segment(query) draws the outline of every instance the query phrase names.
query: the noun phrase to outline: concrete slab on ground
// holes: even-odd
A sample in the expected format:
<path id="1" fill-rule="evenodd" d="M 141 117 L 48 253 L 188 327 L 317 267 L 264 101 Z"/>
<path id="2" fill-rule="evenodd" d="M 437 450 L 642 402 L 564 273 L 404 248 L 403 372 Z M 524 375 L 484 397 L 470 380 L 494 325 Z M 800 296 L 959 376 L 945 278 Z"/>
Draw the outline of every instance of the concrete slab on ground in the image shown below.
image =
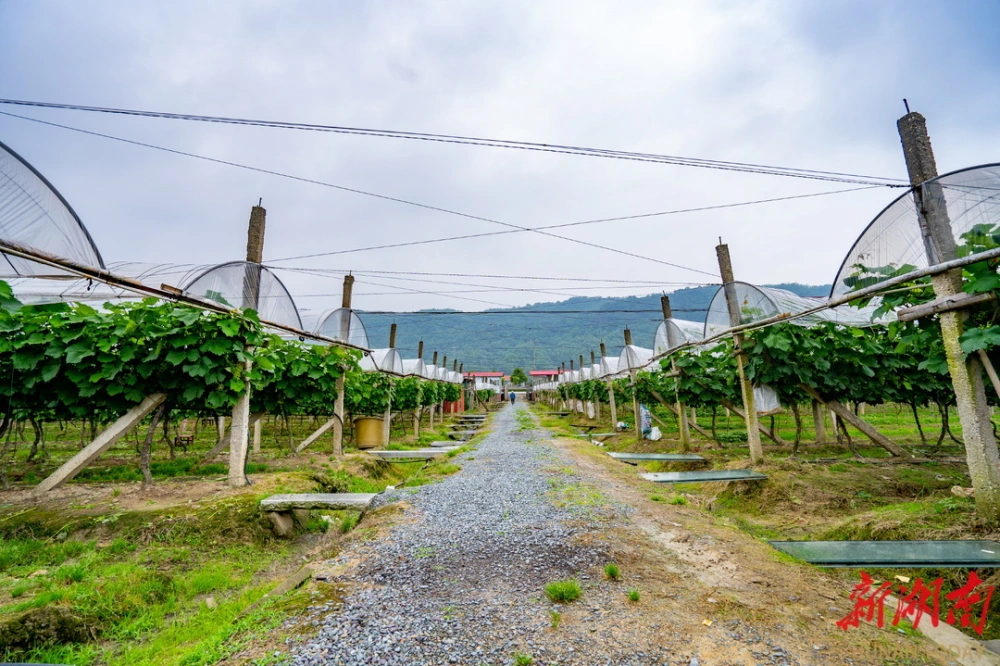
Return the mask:
<path id="1" fill-rule="evenodd" d="M 304 494 L 277 494 L 264 499 L 260 503 L 261 509 L 268 512 L 283 512 L 295 509 L 328 509 L 333 510 L 356 509 L 365 510 L 377 495 L 372 493 L 335 493 L 331 494 L 317 493 L 306 493 Z"/>
<path id="2" fill-rule="evenodd" d="M 658 483 L 696 483 L 714 481 L 749 481 L 764 480 L 768 477 L 761 473 L 750 470 L 709 470 L 707 471 L 679 472 L 647 473 L 639 475 L 644 479 Z"/>
<path id="3" fill-rule="evenodd" d="M 696 454 L 679 454 L 645 453 L 614 452 L 608 452 L 609 457 L 622 461 L 705 461 L 705 458 Z"/>
<path id="4" fill-rule="evenodd" d="M 425 449 L 405 450 L 369 450 L 367 453 L 382 459 L 430 459 L 445 456 L 449 452 L 460 448 L 456 446 Z"/>

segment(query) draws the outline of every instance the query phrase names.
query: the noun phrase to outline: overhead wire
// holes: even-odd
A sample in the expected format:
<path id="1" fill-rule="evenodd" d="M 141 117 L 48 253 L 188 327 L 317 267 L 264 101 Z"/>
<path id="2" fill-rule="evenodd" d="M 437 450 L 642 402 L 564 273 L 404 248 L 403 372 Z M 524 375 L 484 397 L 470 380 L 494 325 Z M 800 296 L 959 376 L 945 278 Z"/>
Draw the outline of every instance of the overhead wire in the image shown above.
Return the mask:
<path id="1" fill-rule="evenodd" d="M 840 172 L 687 157 L 650 153 L 596 148 L 564 144 L 534 142 L 445 134 L 268 120 L 139 110 L 22 100 L 0 99 L 0 104 L 176 120 L 251 126 L 306 131 L 311 131 L 457 144 L 567 154 L 594 157 L 669 164 L 682 166 L 841 182 L 872 184 L 893 187 L 905 187 L 899 179 Z"/>
<path id="2" fill-rule="evenodd" d="M 545 232 L 550 229 L 571 227 L 615 221 L 622 221 L 695 212 L 701 212 L 734 208 L 853 192 L 878 188 L 878 185 L 859 187 L 730 203 L 678 209 L 649 213 L 595 219 L 533 227 L 519 227 L 503 231 L 483 232 L 450 236 L 414 241 L 407 241 L 286 257 L 269 260 L 269 263 L 281 262 L 340 255 L 375 250 L 392 249 L 504 235 L 532 231 L 576 242 L 584 242 Z M 668 264 L 677 267 L 702 273 L 716 277 L 714 273 Z M 477 217 L 477 219 L 507 226 L 517 226 L 493 220 Z"/>
<path id="3" fill-rule="evenodd" d="M 120 142 L 211 162 L 308 183 L 329 187 L 339 190 L 409 205 L 421 208 L 491 223 L 523 231 L 528 231 L 578 244 L 660 264 L 715 277 L 714 273 L 594 243 L 513 224 L 485 217 L 380 194 L 262 168 L 210 157 L 157 145 L 61 124 L 11 113 L 0 111 L 0 115 L 16 118 Z M 302 258 L 306 256 L 330 256 L 348 251 L 341 251 L 315 255 L 306 255 L 302 257 L 284 258 L 270 261 L 283 261 Z M 437 240 L 422 242 L 413 242 L 396 246 L 419 245 L 428 242 L 442 242 Z M 365 249 L 384 249 L 383 246 Z"/>
<path id="4" fill-rule="evenodd" d="M 465 277 L 491 279 L 516 279 L 579 282 L 634 283 L 644 284 L 653 282 L 657 284 L 683 286 L 697 286 L 716 285 L 720 283 L 688 282 L 641 280 L 632 280 L 617 278 L 598 278 L 512 275 L 430 272 L 406 271 L 393 271 L 369 269 L 360 269 L 361 273 L 374 274 L 415 275 L 443 277 Z M 355 269 L 307 268 L 302 270 L 336 273 L 341 276 L 354 273 Z M 269 268 L 290 271 L 301 270 L 297 267 L 276 267 L 265 265 Z"/>

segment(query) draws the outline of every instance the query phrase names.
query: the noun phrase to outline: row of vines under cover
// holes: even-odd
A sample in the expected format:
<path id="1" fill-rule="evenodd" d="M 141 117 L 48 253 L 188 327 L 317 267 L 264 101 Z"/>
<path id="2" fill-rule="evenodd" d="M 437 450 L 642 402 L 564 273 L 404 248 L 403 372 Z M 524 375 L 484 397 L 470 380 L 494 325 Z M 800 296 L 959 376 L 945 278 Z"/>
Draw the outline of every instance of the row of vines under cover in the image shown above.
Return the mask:
<path id="1" fill-rule="evenodd" d="M 335 346 L 308 344 L 266 333 L 253 311 L 220 314 L 151 299 L 106 304 L 98 309 L 82 303 L 22 306 L 15 300 L 8 285 L 0 281 L 0 418 L 0 437 L 4 437 L 12 423 L 83 420 L 99 424 L 114 422 L 146 397 L 160 392 L 167 396 L 164 414 L 168 420 L 229 415 L 240 394 L 250 385 L 252 413 L 286 416 L 331 416 L 335 410 L 337 377 L 345 376 L 345 406 L 352 415 L 382 415 L 391 404 L 392 411 L 408 411 L 461 399 L 462 386 L 414 377 L 398 378 L 379 373 L 360 372 L 360 352 Z M 8 435 L 0 449 L 0 463 L 6 459 L 11 440 Z"/>

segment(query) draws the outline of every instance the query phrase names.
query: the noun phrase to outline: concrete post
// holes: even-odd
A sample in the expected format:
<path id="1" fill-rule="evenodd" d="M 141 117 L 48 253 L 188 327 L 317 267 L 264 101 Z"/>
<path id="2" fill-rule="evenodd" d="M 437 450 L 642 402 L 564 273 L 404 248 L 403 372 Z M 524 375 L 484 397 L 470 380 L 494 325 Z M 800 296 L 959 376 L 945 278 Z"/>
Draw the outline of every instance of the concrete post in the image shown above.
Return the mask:
<path id="1" fill-rule="evenodd" d="M 632 397 L 634 417 L 636 441 L 641 443 L 642 437 L 640 419 L 640 412 L 637 394 L 636 378 L 637 374 L 636 370 L 632 368 L 629 360 L 629 372 L 633 389 L 633 399 Z M 631 331 L 627 327 L 624 331 L 624 339 L 626 348 L 631 347 L 632 343 Z M 627 353 L 625 358 L 629 359 Z"/>
<path id="2" fill-rule="evenodd" d="M 241 487 L 250 484 L 245 471 L 250 445 L 250 410 L 251 388 L 248 380 L 245 389 L 233 407 L 229 441 L 229 463 L 228 482 L 231 487 Z M 252 207 L 248 228 L 245 271 L 243 283 L 241 309 L 258 311 L 259 305 L 266 212 L 264 208 L 259 205 Z M 243 372 L 246 378 L 252 366 L 249 360 L 244 363 Z"/>
<path id="3" fill-rule="evenodd" d="M 746 424 L 751 463 L 756 465 L 763 460 L 763 454 L 752 385 L 746 374 L 743 348 L 744 338 L 742 334 L 738 333 L 733 336 L 734 340 L 734 349 L 744 410 L 744 419 Z M 720 243 L 716 248 L 729 314 L 730 326 L 736 326 L 740 324 L 740 305 L 737 297 L 735 283 L 728 246 Z"/>
<path id="4" fill-rule="evenodd" d="M 252 447 L 255 454 L 260 453 L 261 448 L 262 430 L 262 414 L 253 419 L 253 443 Z"/>
<path id="5" fill-rule="evenodd" d="M 133 408 L 103 431 L 88 445 L 40 483 L 33 491 L 36 496 L 58 487 L 73 478 L 88 465 L 94 461 L 123 435 L 139 424 L 142 420 L 166 400 L 166 394 L 152 394 L 144 399 L 141 403 Z"/>
<path id="6" fill-rule="evenodd" d="M 812 410 L 817 444 L 826 444 L 826 437 L 824 417 L 822 408 L 823 404 L 816 400 L 812 400 Z"/>
<path id="7" fill-rule="evenodd" d="M 333 425 L 333 455 L 337 457 L 343 456 L 343 439 L 344 433 L 345 403 L 344 397 L 345 391 L 345 378 L 342 373 L 335 381 L 335 387 L 337 394 L 334 407 L 334 413 L 335 421 Z M 344 277 L 342 296 L 342 307 L 348 310 L 352 308 L 352 297 L 354 278 L 351 274 Z M 341 320 L 341 327 L 340 336 L 343 341 L 348 341 L 350 333 L 350 316 Z"/>
<path id="8" fill-rule="evenodd" d="M 675 407 L 678 420 L 679 434 L 683 451 L 688 451 L 690 444 L 690 432 L 686 408 L 684 404 L 679 397 L 679 391 L 675 389 Z M 661 308 L 664 321 L 672 320 L 672 309 L 670 303 L 669 297 L 664 293 L 661 297 Z M 670 339 L 670 330 L 668 327 L 668 344 L 672 346 L 681 342 Z M 676 364 L 673 358 L 671 358 L 671 370 L 676 373 Z"/>
<path id="9" fill-rule="evenodd" d="M 961 424 L 970 476 L 975 492 L 977 512 L 981 520 L 991 524 L 1000 523 L 1000 455 L 993 435 L 980 362 L 975 355 L 966 358 L 959 342 L 964 326 L 964 313 L 958 310 L 939 313 L 943 343 L 956 397 L 957 409 Z M 928 181 L 937 177 L 937 170 L 924 116 L 913 111 L 898 120 L 897 124 L 917 211 L 929 266 L 957 258 L 957 249 L 942 187 L 937 183 Z M 936 297 L 941 298 L 962 293 L 961 269 L 932 276 L 931 281 Z"/>
<path id="10" fill-rule="evenodd" d="M 436 408 L 436 404 L 430 405 L 429 420 L 429 427 L 432 428 L 434 427 L 434 419 Z M 437 368 L 438 356 L 438 352 L 434 351 L 432 359 L 432 364 Z"/>
<path id="11" fill-rule="evenodd" d="M 596 420 L 600 420 L 601 416 L 601 402 L 595 395 L 595 402 L 594 400 L 595 410 L 595 416 Z M 596 364 L 596 357 L 595 353 L 592 349 L 590 353 L 591 359 L 591 367 L 593 373 L 593 368 Z M 593 379 L 598 379 L 594 375 Z"/>
<path id="12" fill-rule="evenodd" d="M 386 446 L 389 444 L 391 435 L 391 397 L 385 410 L 383 421 L 383 441 Z M 394 350 L 396 342 L 397 325 L 394 321 L 390 326 L 389 339 L 389 348 Z"/>
<path id="13" fill-rule="evenodd" d="M 420 406 L 415 408 L 413 415 L 414 429 L 415 436 L 419 439 L 420 433 L 420 426 L 422 407 Z M 418 341 L 418 350 L 417 359 L 422 360 L 424 344 L 423 341 Z"/>
<path id="14" fill-rule="evenodd" d="M 617 415 L 616 402 L 613 387 L 613 381 L 609 376 L 606 380 L 609 393 L 609 406 L 611 415 L 612 425 L 616 430 L 618 421 Z M 600 350 L 602 359 L 607 357 L 606 344 L 602 341 L 600 344 Z"/>

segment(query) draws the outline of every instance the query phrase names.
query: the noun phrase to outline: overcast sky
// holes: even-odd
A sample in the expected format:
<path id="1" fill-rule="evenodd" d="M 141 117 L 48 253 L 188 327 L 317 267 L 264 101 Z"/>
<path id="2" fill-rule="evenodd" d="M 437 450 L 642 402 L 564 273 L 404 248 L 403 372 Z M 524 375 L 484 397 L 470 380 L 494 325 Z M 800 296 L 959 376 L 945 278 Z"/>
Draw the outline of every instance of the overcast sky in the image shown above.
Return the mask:
<path id="1" fill-rule="evenodd" d="M 902 97 L 926 116 L 941 172 L 1000 159 L 999 4 L 990 1 L 932 2 L 376 2 L 57 2 L 0 0 L 0 97 L 17 99 L 516 139 L 906 178 L 894 121 L 904 113 Z M 493 274 L 647 280 L 654 286 L 564 291 L 564 296 L 658 292 L 680 282 L 713 282 L 712 276 L 530 233 L 289 261 L 287 257 L 502 229 L 494 225 L 0 116 L 0 138 L 46 175 L 82 217 L 106 260 L 207 264 L 243 258 L 249 209 L 261 197 L 267 212 L 265 263 L 341 271 L 328 277 L 281 271 L 303 310 L 338 306 L 342 271 L 358 271 L 355 308 L 399 310 L 446 307 L 472 309 L 559 299 L 551 293 L 495 292 L 421 295 L 398 288 L 442 293 L 468 289 L 591 287 L 595 283 L 429 277 L 473 286 L 370 277 L 365 270 Z M 1 110 L 526 226 L 544 225 L 843 189 L 844 184 L 636 162 L 399 140 L 0 106 Z M 716 274 L 714 246 L 720 236 L 730 244 L 737 278 L 756 283 L 829 283 L 858 233 L 899 191 L 881 188 L 796 201 L 583 226 L 558 233 Z"/>

